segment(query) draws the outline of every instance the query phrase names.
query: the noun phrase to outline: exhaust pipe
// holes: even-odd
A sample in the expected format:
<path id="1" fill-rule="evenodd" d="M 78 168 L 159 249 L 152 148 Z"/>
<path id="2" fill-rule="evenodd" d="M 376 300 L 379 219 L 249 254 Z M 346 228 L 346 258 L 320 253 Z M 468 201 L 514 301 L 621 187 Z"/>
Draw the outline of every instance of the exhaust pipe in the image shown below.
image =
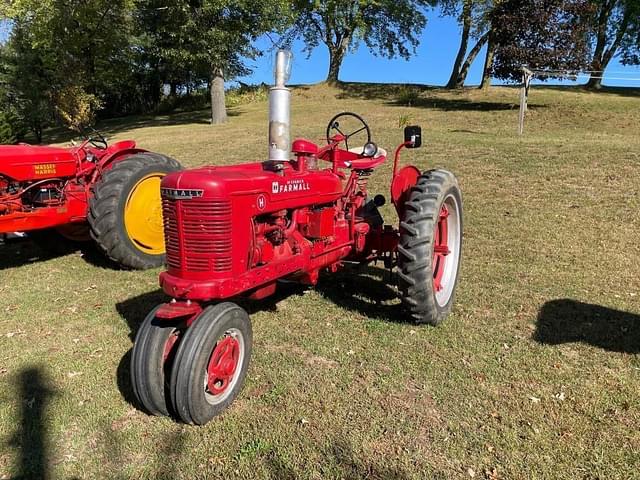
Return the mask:
<path id="1" fill-rule="evenodd" d="M 289 161 L 291 144 L 290 139 L 290 114 L 291 92 L 285 85 L 290 77 L 291 69 L 292 53 L 287 50 L 279 50 L 276 55 L 275 70 L 275 85 L 270 89 L 269 102 L 269 146 L 268 159 L 271 161 Z"/>

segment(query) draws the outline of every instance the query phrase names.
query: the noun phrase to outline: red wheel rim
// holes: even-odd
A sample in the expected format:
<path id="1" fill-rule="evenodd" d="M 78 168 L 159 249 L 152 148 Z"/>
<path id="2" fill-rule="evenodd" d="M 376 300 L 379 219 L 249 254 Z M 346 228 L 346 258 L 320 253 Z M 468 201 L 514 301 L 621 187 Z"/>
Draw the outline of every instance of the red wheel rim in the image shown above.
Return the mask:
<path id="1" fill-rule="evenodd" d="M 442 281 L 445 270 L 446 262 L 446 258 L 451 252 L 448 243 L 448 229 L 449 211 L 446 205 L 443 204 L 440 211 L 436 228 L 434 241 L 433 262 L 433 279 L 435 292 L 440 292 L 443 288 Z"/>
<path id="2" fill-rule="evenodd" d="M 175 352 L 177 343 L 180 337 L 180 333 L 177 329 L 171 333 L 171 334 L 167 340 L 164 347 L 163 356 L 163 364 L 170 360 L 173 356 Z"/>
<path id="3" fill-rule="evenodd" d="M 208 364 L 207 373 L 207 391 L 213 395 L 218 395 L 224 392 L 230 384 L 236 371 L 240 354 L 240 346 L 238 341 L 234 338 L 229 336 L 224 336 L 217 344 L 213 351 Z"/>

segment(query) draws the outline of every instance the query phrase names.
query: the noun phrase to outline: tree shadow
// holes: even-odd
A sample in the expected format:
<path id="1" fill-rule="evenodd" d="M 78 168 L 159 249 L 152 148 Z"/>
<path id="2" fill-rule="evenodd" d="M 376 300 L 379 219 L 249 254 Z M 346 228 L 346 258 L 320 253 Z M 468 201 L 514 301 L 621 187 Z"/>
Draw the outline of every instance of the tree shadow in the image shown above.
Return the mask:
<path id="1" fill-rule="evenodd" d="M 640 88 L 636 87 L 626 87 L 604 86 L 597 90 L 588 89 L 583 85 L 574 86 L 552 85 L 536 85 L 532 86 L 532 90 L 539 89 L 545 89 L 563 92 L 581 92 L 597 94 L 613 95 L 627 97 L 636 98 L 640 97 Z"/>
<path id="2" fill-rule="evenodd" d="M 130 130 L 153 127 L 191 125 L 210 125 L 210 116 L 211 114 L 209 109 L 202 109 L 191 111 L 165 114 L 151 115 L 134 115 L 125 117 L 106 119 L 100 122 L 96 127 L 99 132 L 108 138 Z M 59 127 L 44 131 L 46 143 L 54 144 L 69 143 L 73 140 L 77 143 L 81 142 L 83 139 L 78 133 Z M 231 107 L 227 109 L 227 115 L 231 117 L 241 116 L 242 112 L 236 107 Z"/>
<path id="3" fill-rule="evenodd" d="M 369 100 L 386 100 L 386 104 L 392 106 L 421 108 L 448 111 L 498 111 L 517 110 L 519 106 L 518 102 L 502 102 L 474 100 L 461 96 L 462 93 L 469 91 L 477 91 L 476 86 L 457 90 L 450 90 L 443 87 L 437 87 L 418 84 L 373 84 L 351 83 L 342 82 L 338 85 L 342 92 L 336 98 L 343 99 L 353 98 Z M 529 108 L 547 108 L 547 105 L 528 103 Z M 429 95 L 430 92 L 449 93 L 449 97 Z"/>
<path id="4" fill-rule="evenodd" d="M 13 239 L 0 243 L 0 271 L 6 269 L 19 267 L 31 264 L 50 260 L 79 252 L 83 260 L 93 266 L 100 268 L 119 269 L 120 267 L 101 253 L 91 241 L 81 247 L 57 251 L 46 251 L 39 247 L 27 237 Z"/>
<path id="5" fill-rule="evenodd" d="M 612 309 L 606 307 L 584 303 L 569 299 L 559 299 L 545 303 L 539 311 L 536 330 L 533 336 L 534 340 L 542 344 L 557 345 L 565 343 L 581 342 L 610 351 L 634 354 L 640 353 L 640 315 Z"/>
<path id="6" fill-rule="evenodd" d="M 51 398 L 57 394 L 56 390 L 51 387 L 51 382 L 43 367 L 28 367 L 20 372 L 15 381 L 16 386 L 20 396 L 20 423 L 9 445 L 18 451 L 15 469 L 17 474 L 12 480 L 45 479 L 50 478 L 50 443 L 48 435 L 47 408 Z"/>

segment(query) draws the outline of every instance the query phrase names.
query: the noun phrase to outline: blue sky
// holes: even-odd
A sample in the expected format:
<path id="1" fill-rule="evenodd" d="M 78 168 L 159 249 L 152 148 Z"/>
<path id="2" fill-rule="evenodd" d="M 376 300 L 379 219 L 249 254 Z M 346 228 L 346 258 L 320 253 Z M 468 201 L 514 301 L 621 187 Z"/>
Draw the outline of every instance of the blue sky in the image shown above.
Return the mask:
<path id="1" fill-rule="evenodd" d="M 440 17 L 438 11 L 430 11 L 428 15 L 428 24 L 421 37 L 421 41 L 416 53 L 408 62 L 402 59 L 387 59 L 375 56 L 363 45 L 344 59 L 339 78 L 344 81 L 395 83 L 412 83 L 436 85 L 444 85 L 448 80 L 460 39 L 460 28 L 453 17 Z M 300 41 L 293 45 L 294 60 L 292 77 L 290 83 L 295 84 L 316 83 L 325 80 L 328 70 L 328 51 L 322 44 L 309 57 L 302 51 L 303 45 Z M 264 56 L 250 63 L 253 68 L 253 74 L 240 80 L 248 83 L 272 83 L 273 59 L 273 52 L 269 50 L 272 44 L 265 36 L 258 41 L 258 47 L 266 51 Z M 605 73 L 604 85 L 629 86 L 640 87 L 640 67 L 624 67 L 614 58 Z M 484 60 L 484 50 L 474 62 L 467 80 L 470 85 L 479 84 Z M 9 31 L 6 22 L 0 22 L 0 41 L 5 41 Z M 587 77 L 581 77 L 582 83 L 586 82 Z M 563 84 L 574 84 L 566 80 Z"/>

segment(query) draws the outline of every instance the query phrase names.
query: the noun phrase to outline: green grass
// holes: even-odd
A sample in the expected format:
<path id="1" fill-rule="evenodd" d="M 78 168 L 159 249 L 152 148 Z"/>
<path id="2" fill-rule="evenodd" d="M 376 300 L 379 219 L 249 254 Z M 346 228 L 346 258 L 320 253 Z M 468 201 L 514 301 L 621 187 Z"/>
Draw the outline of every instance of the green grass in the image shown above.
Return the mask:
<path id="1" fill-rule="evenodd" d="M 463 190 L 465 206 L 464 259 L 454 313 L 439 329 L 402 324 L 392 288 L 381 283 L 384 272 L 374 269 L 324 277 L 316 291 L 295 290 L 252 306 L 254 353 L 247 383 L 239 398 L 224 415 L 199 429 L 146 415 L 133 407 L 127 366 L 134 334 L 145 313 L 164 298 L 157 290 L 157 272 L 110 271 L 91 253 L 46 259 L 27 241 L 0 249 L 0 478 L 106 478 L 471 478 L 638 479 L 640 466 L 640 92 L 622 90 L 596 94 L 571 89 L 533 88 L 525 136 L 516 136 L 518 90 L 509 88 L 451 93 L 427 89 L 411 90 L 411 107 L 402 88 L 350 84 L 339 90 L 323 86 L 297 88 L 293 105 L 293 135 L 319 140 L 331 115 L 344 110 L 359 112 L 370 122 L 376 143 L 390 150 L 402 139 L 401 123 L 418 123 L 423 125 L 423 147 L 403 157 L 423 169 L 438 166 L 456 172 Z M 206 124 L 207 112 L 107 122 L 104 127 L 112 138 L 135 138 L 144 147 L 177 157 L 184 165 L 227 164 L 263 159 L 266 151 L 267 106 L 264 100 L 232 108 L 229 124 L 213 128 Z M 370 181 L 372 192 L 387 192 L 391 166 L 388 161 Z M 390 207 L 384 207 L 388 223 L 397 222 Z"/>

